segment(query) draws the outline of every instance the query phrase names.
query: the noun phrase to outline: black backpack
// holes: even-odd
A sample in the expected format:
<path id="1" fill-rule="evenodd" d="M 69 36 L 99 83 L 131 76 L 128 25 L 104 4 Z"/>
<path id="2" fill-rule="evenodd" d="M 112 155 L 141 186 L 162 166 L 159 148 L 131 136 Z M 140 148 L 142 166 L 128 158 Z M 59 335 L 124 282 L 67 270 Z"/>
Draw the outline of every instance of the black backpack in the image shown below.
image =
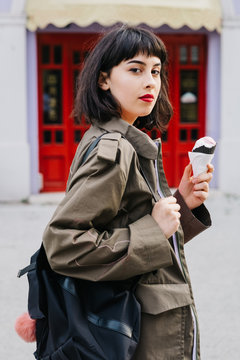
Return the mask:
<path id="1" fill-rule="evenodd" d="M 28 307 L 29 314 L 32 319 L 36 319 L 36 330 L 37 348 L 34 354 L 36 359 L 48 360 L 127 360 L 132 358 L 139 339 L 140 327 L 140 306 L 135 297 L 134 292 L 136 284 L 136 279 L 129 282 L 92 282 L 73 278 L 55 273 L 49 266 L 43 245 L 32 257 L 30 265 L 19 272 L 19 277 L 27 272 L 29 284 Z"/>

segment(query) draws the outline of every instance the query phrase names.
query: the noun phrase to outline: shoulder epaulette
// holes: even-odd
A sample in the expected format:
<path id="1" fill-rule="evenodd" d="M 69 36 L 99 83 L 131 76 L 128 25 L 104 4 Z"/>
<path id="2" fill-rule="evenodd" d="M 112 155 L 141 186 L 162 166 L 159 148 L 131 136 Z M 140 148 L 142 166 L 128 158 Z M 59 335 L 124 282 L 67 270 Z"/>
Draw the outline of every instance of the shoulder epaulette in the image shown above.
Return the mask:
<path id="1" fill-rule="evenodd" d="M 119 133 L 106 133 L 108 134 L 103 135 L 99 143 L 98 148 L 97 157 L 112 163 L 116 161 L 119 141 L 121 138 L 121 134 Z"/>

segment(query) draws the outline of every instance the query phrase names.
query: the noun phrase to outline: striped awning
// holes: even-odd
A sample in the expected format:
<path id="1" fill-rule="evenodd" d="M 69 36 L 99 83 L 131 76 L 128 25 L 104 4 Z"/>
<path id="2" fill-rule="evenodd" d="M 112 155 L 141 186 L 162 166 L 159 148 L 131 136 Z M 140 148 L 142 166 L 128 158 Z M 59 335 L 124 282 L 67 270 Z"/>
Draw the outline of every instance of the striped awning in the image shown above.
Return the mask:
<path id="1" fill-rule="evenodd" d="M 26 0 L 27 26 L 29 30 L 34 31 L 38 28 L 45 28 L 47 25 L 52 24 L 61 28 L 66 26 L 71 23 L 84 27 L 88 26 L 94 23 L 98 23 L 103 26 L 110 26 L 118 22 L 127 23 L 132 25 L 145 24 L 153 28 L 157 28 L 165 24 L 174 29 L 182 28 L 185 25 L 192 29 L 196 30 L 203 27 L 210 31 L 221 31 L 221 9 L 220 0 Z"/>

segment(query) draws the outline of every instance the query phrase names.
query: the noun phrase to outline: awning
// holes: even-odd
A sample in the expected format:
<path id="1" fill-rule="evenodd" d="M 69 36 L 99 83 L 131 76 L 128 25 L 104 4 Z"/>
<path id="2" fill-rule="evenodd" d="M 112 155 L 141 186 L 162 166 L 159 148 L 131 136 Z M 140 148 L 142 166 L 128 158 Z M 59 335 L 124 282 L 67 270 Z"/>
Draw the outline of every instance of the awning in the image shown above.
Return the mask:
<path id="1" fill-rule="evenodd" d="M 185 25 L 192 29 L 196 30 L 203 27 L 210 31 L 217 30 L 219 33 L 221 29 L 221 9 L 220 0 L 27 0 L 26 4 L 27 22 L 27 28 L 33 32 L 38 28 L 45 28 L 49 23 L 61 28 L 66 26 L 72 22 L 82 27 L 90 25 L 93 23 L 98 23 L 103 26 L 110 26 L 118 22 L 128 23 L 132 25 L 136 25 L 144 23 L 153 28 L 157 28 L 165 24 L 175 29 L 181 28 Z"/>

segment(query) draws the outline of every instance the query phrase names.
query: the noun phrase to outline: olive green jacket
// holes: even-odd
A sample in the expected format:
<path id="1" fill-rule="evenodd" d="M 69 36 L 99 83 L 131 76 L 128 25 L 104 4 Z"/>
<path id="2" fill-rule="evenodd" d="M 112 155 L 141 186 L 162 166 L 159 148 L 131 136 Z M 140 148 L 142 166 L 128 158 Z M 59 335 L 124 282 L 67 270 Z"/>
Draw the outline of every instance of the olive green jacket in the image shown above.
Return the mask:
<path id="1" fill-rule="evenodd" d="M 177 357 L 173 345 L 169 345 L 173 352 L 168 355 L 162 355 L 164 341 L 158 339 L 164 332 L 165 321 L 156 321 L 161 314 L 165 315 L 176 309 L 181 310 L 185 307 L 194 306 L 190 282 L 184 255 L 184 243 L 208 227 L 211 222 L 209 214 L 204 205 L 196 209 L 194 213 L 189 210 L 178 190 L 175 195 L 181 207 L 181 226 L 176 234 L 181 262 L 180 266 L 173 247 L 172 239 L 167 239 L 151 215 L 154 200 L 145 181 L 140 172 L 139 161 L 158 199 L 157 180 L 165 197 L 171 195 L 162 167 L 160 139 L 157 145 L 144 133 L 120 119 L 113 119 L 108 123 L 91 126 L 82 139 L 76 152 L 70 171 L 67 187 L 66 195 L 56 210 L 44 233 L 43 241 L 50 265 L 57 273 L 93 281 L 124 280 L 143 273 L 136 292 L 142 307 L 142 334 L 151 332 L 151 336 L 145 335 L 141 339 L 136 359 L 152 360 L 157 359 L 188 359 L 187 355 Z M 84 154 L 93 140 L 104 133 L 98 145 L 90 154 L 85 162 L 80 166 Z M 192 347 L 192 319 L 186 311 L 183 315 L 188 326 L 181 326 L 184 333 L 189 326 L 189 347 Z M 183 348 L 187 342 L 182 336 L 182 341 L 178 340 L 178 351 L 184 354 Z M 151 323 L 148 317 L 156 320 Z"/>

